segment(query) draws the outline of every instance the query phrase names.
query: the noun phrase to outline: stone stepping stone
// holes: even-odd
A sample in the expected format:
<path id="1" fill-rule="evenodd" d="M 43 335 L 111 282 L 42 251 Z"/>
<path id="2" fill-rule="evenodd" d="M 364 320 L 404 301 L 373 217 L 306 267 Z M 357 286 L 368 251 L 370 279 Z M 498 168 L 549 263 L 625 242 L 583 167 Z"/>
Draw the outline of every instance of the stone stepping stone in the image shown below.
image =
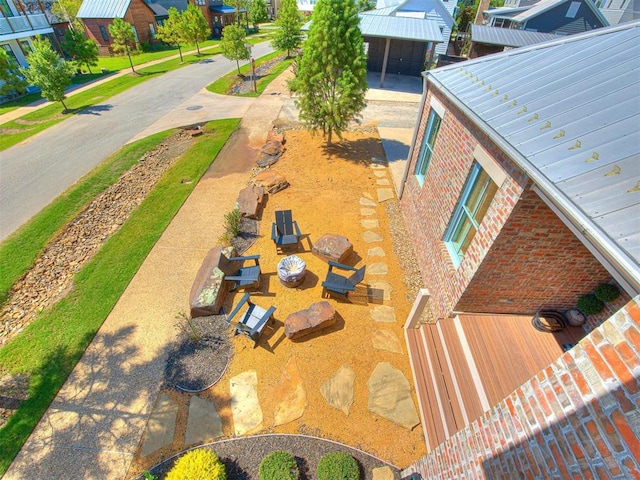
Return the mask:
<path id="1" fill-rule="evenodd" d="M 382 280 L 378 280 L 369 284 L 368 293 L 369 298 L 372 302 L 376 300 L 389 301 L 391 300 L 391 292 L 393 291 L 393 287 L 387 282 Z"/>
<path id="2" fill-rule="evenodd" d="M 143 457 L 151 453 L 172 443 L 174 439 L 176 420 L 179 407 L 167 395 L 163 393 L 155 409 L 150 416 L 147 426 L 145 438 L 141 453 Z"/>
<path id="3" fill-rule="evenodd" d="M 381 323 L 396 323 L 396 317 L 394 308 L 390 306 L 382 305 L 378 305 L 371 309 L 370 312 L 371 318 L 375 321 Z"/>
<path id="4" fill-rule="evenodd" d="M 385 165 L 380 165 L 381 162 L 382 164 L 385 160 L 381 157 L 377 157 L 377 156 L 371 158 L 371 162 L 375 162 L 369 166 L 373 169 L 386 169 Z"/>
<path id="5" fill-rule="evenodd" d="M 273 399 L 277 404 L 274 410 L 274 426 L 282 425 L 300 418 L 303 414 L 308 404 L 306 394 L 298 368 L 295 357 L 292 357 L 288 362 L 282 374 L 280 381 L 273 391 Z"/>
<path id="6" fill-rule="evenodd" d="M 361 220 L 361 225 L 365 228 L 370 229 L 379 228 L 379 220 L 375 219 L 363 219 L 365 220 Z"/>
<path id="7" fill-rule="evenodd" d="M 374 171 L 374 176 L 378 177 L 379 178 L 386 177 L 387 174 L 386 171 L 378 169 L 377 169 L 375 170 Z"/>
<path id="8" fill-rule="evenodd" d="M 372 480 L 394 480 L 395 478 L 393 472 L 389 466 L 385 466 L 372 469 Z"/>
<path id="9" fill-rule="evenodd" d="M 392 189 L 390 188 L 379 188 L 381 189 L 377 189 L 377 192 L 378 202 L 383 202 L 394 198 L 395 197 Z"/>
<path id="10" fill-rule="evenodd" d="M 214 403 L 194 395 L 190 400 L 185 438 L 185 444 L 201 444 L 211 439 L 215 439 L 223 436 L 222 420 L 218 414 Z"/>
<path id="11" fill-rule="evenodd" d="M 375 247 L 368 250 L 368 256 L 375 257 L 384 257 L 386 256 L 384 251 L 382 247 Z"/>
<path id="12" fill-rule="evenodd" d="M 380 234 L 369 230 L 364 232 L 363 236 L 363 240 L 367 243 L 379 242 L 383 240 L 383 239 Z"/>
<path id="13" fill-rule="evenodd" d="M 231 409 L 234 422 L 235 435 L 239 436 L 262 427 L 263 415 L 257 396 L 257 372 L 253 369 L 231 378 L 230 383 Z"/>
<path id="14" fill-rule="evenodd" d="M 413 428 L 419 424 L 419 418 L 412 398 L 410 385 L 403 373 L 387 362 L 379 362 L 366 384 L 369 390 L 368 407 L 369 411 L 379 415 L 409 430 Z"/>
<path id="15" fill-rule="evenodd" d="M 353 403 L 354 399 L 354 390 L 355 372 L 348 366 L 342 365 L 337 373 L 323 384 L 320 389 L 324 398 L 330 406 L 342 411 L 348 416 L 350 407 Z"/>
<path id="16" fill-rule="evenodd" d="M 376 181 L 376 184 L 382 186 L 386 186 L 390 185 L 390 181 L 387 179 L 381 179 Z"/>
<path id="17" fill-rule="evenodd" d="M 361 206 L 370 207 L 377 206 L 377 203 L 371 199 L 361 197 L 359 202 Z"/>
<path id="18" fill-rule="evenodd" d="M 374 330 L 372 337 L 373 348 L 377 350 L 382 350 L 389 351 L 393 353 L 403 354 L 402 344 L 398 337 L 394 332 L 387 330 Z"/>
<path id="19" fill-rule="evenodd" d="M 375 209 L 369 208 L 361 208 L 360 211 L 361 215 L 366 216 L 372 216 L 376 214 L 377 213 Z"/>
<path id="20" fill-rule="evenodd" d="M 369 274 L 378 275 L 384 275 L 388 273 L 388 265 L 385 263 L 371 263 L 371 264 L 367 266 L 367 270 L 365 271 Z"/>
<path id="21" fill-rule="evenodd" d="M 370 200 L 372 200 L 374 199 L 373 195 L 368 192 L 363 192 L 362 194 L 364 198 L 366 198 Z"/>

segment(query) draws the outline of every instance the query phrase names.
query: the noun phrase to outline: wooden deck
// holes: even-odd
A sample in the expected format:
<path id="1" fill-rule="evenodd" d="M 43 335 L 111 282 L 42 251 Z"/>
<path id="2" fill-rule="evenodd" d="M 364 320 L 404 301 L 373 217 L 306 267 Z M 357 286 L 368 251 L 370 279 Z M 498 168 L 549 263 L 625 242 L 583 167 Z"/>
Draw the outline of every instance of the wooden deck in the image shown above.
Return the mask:
<path id="1" fill-rule="evenodd" d="M 407 330 L 407 337 L 420 405 L 427 446 L 430 450 L 467 425 L 551 363 L 563 353 L 563 344 L 575 344 L 586 334 L 582 328 L 569 327 L 559 333 L 545 333 L 532 328 L 530 316 L 487 315 L 461 315 L 454 318 L 441 319 L 436 325 L 424 325 L 420 328 Z"/>

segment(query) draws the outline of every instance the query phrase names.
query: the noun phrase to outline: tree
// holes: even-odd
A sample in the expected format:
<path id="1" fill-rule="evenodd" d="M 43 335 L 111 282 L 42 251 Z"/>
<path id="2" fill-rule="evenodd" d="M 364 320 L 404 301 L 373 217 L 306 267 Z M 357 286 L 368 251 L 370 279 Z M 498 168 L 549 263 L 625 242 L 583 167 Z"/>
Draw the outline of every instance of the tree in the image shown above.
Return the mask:
<path id="1" fill-rule="evenodd" d="M 372 0 L 357 0 L 357 7 L 359 12 L 367 11 L 372 10 L 376 8 L 376 2 Z"/>
<path id="2" fill-rule="evenodd" d="M 62 45 L 64 51 L 78 67 L 86 66 L 90 74 L 91 72 L 91 67 L 98 65 L 98 46 L 93 40 L 86 38 L 80 30 L 68 29 L 65 33 L 65 38 Z"/>
<path id="3" fill-rule="evenodd" d="M 267 5 L 265 0 L 252 0 L 249 11 L 249 18 L 252 23 L 257 30 L 259 24 L 268 21 Z"/>
<path id="4" fill-rule="evenodd" d="M 302 22 L 302 16 L 298 9 L 296 0 L 283 0 L 279 11 L 278 18 L 275 23 L 278 28 L 275 33 L 272 42 L 272 46 L 279 50 L 286 50 L 289 58 L 291 55 L 291 51 L 299 47 L 302 41 L 302 34 L 301 30 Z"/>
<path id="5" fill-rule="evenodd" d="M 296 104 L 300 110 L 300 117 L 309 129 L 314 131 L 321 130 L 327 139 L 327 145 L 331 144 L 334 131 L 339 138 L 350 122 L 359 118 L 361 110 L 366 106 L 365 95 L 367 88 L 367 60 L 364 50 L 364 43 L 359 27 L 358 11 L 354 0 L 319 0 L 314 8 L 313 19 L 307 38 L 303 46 L 303 54 L 298 63 L 295 81 L 298 94 Z"/>
<path id="6" fill-rule="evenodd" d="M 133 74 L 136 73 L 133 64 L 131 56 L 131 49 L 130 45 L 135 45 L 136 40 L 133 26 L 129 23 L 120 18 L 115 18 L 109 26 L 109 32 L 112 38 L 112 49 L 117 53 L 124 52 L 127 54 Z"/>
<path id="7" fill-rule="evenodd" d="M 168 17 L 164 22 L 164 24 L 158 27 L 156 34 L 156 38 L 167 44 L 177 46 L 182 64 L 183 60 L 184 62 L 181 49 L 181 43 L 183 40 L 181 36 L 181 32 L 183 19 L 179 11 L 174 7 L 170 7 L 168 11 Z"/>
<path id="8" fill-rule="evenodd" d="M 65 96 L 65 89 L 70 85 L 74 70 L 73 66 L 60 57 L 53 49 L 48 39 L 42 39 L 38 36 L 33 42 L 33 51 L 28 54 L 27 59 L 29 65 L 29 69 L 20 68 L 21 73 L 29 83 L 34 85 L 40 88 L 42 97 L 53 102 L 60 101 L 62 104 L 66 113 L 67 107 L 64 102 Z"/>
<path id="9" fill-rule="evenodd" d="M 4 49 L 0 49 L 0 97 L 4 96 L 17 94 L 20 95 L 26 92 L 27 83 L 21 74 L 19 65 L 13 57 L 10 57 Z"/>
<path id="10" fill-rule="evenodd" d="M 250 53 L 245 42 L 246 34 L 244 28 L 238 25 L 232 24 L 224 27 L 222 40 L 220 45 L 222 50 L 222 55 L 229 60 L 236 60 L 238 73 L 240 76 L 239 60 L 250 59 Z"/>
<path id="11" fill-rule="evenodd" d="M 71 29 L 79 30 L 83 29 L 81 22 L 77 18 L 77 13 L 82 3 L 82 0 L 58 0 L 51 3 L 51 13 L 57 18 L 68 22 Z"/>
<path id="12" fill-rule="evenodd" d="M 180 23 L 180 35 L 185 42 L 195 44 L 197 49 L 197 55 L 201 55 L 199 48 L 199 43 L 205 40 L 211 33 L 208 23 L 201 10 L 196 5 L 189 3 L 186 10 L 181 13 L 182 20 Z"/>

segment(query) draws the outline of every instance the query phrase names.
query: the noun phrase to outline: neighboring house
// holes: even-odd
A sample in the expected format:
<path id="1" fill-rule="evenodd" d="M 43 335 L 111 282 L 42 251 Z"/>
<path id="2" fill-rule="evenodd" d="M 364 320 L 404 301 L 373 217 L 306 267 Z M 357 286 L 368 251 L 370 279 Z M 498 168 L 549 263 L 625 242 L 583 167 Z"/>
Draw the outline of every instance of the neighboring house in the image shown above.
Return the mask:
<path id="1" fill-rule="evenodd" d="M 611 25 L 615 25 L 640 19 L 640 0 L 597 0 L 596 4 Z"/>
<path id="2" fill-rule="evenodd" d="M 32 38 L 38 35 L 50 38 L 55 48 L 57 44 L 45 11 L 41 9 L 40 4 L 35 2 L 23 2 L 11 0 L 0 0 L 0 48 L 6 51 L 10 58 L 15 59 L 18 64 L 24 67 L 28 66 L 26 56 L 31 50 Z"/>
<path id="3" fill-rule="evenodd" d="M 534 4 L 484 10 L 485 25 L 492 27 L 508 28 L 563 35 L 569 35 L 583 32 L 609 25 L 609 23 L 601 11 L 589 0 L 542 0 Z"/>
<path id="4" fill-rule="evenodd" d="M 470 59 L 486 55 L 500 52 L 515 48 L 532 45 L 559 38 L 555 34 L 536 32 L 531 31 L 507 28 L 491 27 L 480 25 L 471 24 L 470 47 L 468 55 Z"/>
<path id="5" fill-rule="evenodd" d="M 423 478 L 638 478 L 640 424 L 636 413 L 640 392 L 640 102 L 637 73 L 640 62 L 640 21 L 616 27 L 604 28 L 425 72 L 425 87 L 418 121 L 399 195 L 409 235 L 413 239 L 425 286 L 405 327 L 428 454 L 402 473 L 420 472 Z M 554 333 L 540 331 L 536 316 L 542 309 L 562 311 L 576 307 L 577 300 L 603 282 L 618 285 L 622 295 L 581 327 L 569 327 Z M 550 319 L 546 311 L 538 320 Z"/>
<path id="6" fill-rule="evenodd" d="M 195 4 L 199 7 L 206 19 L 212 32 L 213 38 L 221 38 L 223 27 L 236 23 L 236 12 L 234 7 L 226 5 L 220 0 L 195 0 Z M 249 28 L 248 13 L 246 9 L 239 9 L 240 22 L 245 28 Z"/>
<path id="7" fill-rule="evenodd" d="M 154 41 L 157 27 L 154 10 L 142 0 L 83 0 L 77 15 L 84 25 L 87 36 L 99 45 L 99 55 L 107 55 L 111 53 L 112 39 L 108 29 L 115 18 L 120 18 L 129 23 L 133 26 L 137 42 L 145 43 Z"/>

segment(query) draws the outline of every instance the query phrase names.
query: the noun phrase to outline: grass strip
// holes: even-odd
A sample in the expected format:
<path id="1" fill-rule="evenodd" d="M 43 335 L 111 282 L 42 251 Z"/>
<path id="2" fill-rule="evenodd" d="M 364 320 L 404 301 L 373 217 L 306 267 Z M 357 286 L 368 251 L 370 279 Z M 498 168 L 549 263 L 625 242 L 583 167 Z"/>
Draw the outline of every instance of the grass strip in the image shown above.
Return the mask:
<path id="1" fill-rule="evenodd" d="M 285 58 L 271 69 L 267 75 L 261 76 L 257 79 L 257 92 L 250 92 L 243 94 L 238 96 L 256 97 L 262 94 L 271 81 L 283 72 L 290 66 L 294 59 L 292 58 Z M 220 78 L 206 87 L 207 90 L 213 93 L 225 95 L 230 94 L 233 86 L 238 79 L 237 69 Z M 277 51 L 256 59 L 256 68 L 278 57 L 283 55 L 284 51 Z M 248 63 L 240 67 L 240 71 L 243 76 L 250 76 L 250 64 Z"/>
<path id="2" fill-rule="evenodd" d="M 0 350 L 0 370 L 26 374 L 30 376 L 29 396 L 0 430 L 0 477 L 4 474 L 104 321 L 150 251 L 205 172 L 239 122 L 238 118 L 211 122 L 205 128 L 216 133 L 196 138 L 196 144 L 170 168 L 142 203 L 132 214 L 119 231 L 110 238 L 92 260 L 76 274 L 73 290 L 53 307 L 42 312 L 21 334 Z M 186 177 L 194 182 L 183 182 Z"/>

